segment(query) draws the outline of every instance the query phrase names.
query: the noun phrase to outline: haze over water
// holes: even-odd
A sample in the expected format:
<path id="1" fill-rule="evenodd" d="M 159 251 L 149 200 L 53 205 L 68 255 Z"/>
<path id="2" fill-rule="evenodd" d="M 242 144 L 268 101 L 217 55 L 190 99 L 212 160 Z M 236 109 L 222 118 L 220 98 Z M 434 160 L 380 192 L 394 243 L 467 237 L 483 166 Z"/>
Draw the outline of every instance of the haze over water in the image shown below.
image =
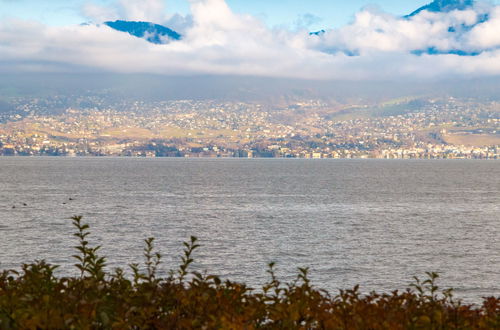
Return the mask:
<path id="1" fill-rule="evenodd" d="M 298 267 L 310 267 L 314 285 L 334 292 L 360 284 L 362 291 L 385 291 L 406 288 L 414 275 L 422 277 L 427 270 L 441 273 L 440 286 L 456 288 L 456 295 L 471 302 L 479 301 L 482 296 L 500 295 L 500 165 L 497 161 L 299 160 L 165 159 L 98 158 L 3 158 L 0 163 L 0 269 L 19 268 L 21 263 L 45 258 L 50 262 L 62 265 L 60 273 L 73 274 L 72 248 L 76 243 L 69 217 L 82 214 L 91 225 L 91 242 L 103 245 L 102 253 L 107 256 L 109 268 L 142 261 L 143 238 L 155 236 L 157 249 L 164 255 L 163 271 L 177 267 L 182 248 L 181 243 L 193 235 L 199 237 L 202 246 L 195 255 L 196 268 L 256 286 L 268 281 L 267 264 L 275 260 L 282 280 L 291 280 Z"/>

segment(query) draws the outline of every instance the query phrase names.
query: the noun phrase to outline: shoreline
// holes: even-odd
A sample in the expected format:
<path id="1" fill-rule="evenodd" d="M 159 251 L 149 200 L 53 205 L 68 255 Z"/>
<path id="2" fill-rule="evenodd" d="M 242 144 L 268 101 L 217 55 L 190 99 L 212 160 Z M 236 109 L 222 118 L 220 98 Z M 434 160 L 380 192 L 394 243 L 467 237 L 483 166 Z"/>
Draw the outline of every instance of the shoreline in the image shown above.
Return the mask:
<path id="1" fill-rule="evenodd" d="M 250 158 L 246 157 L 208 157 L 204 156 L 174 157 L 156 157 L 134 156 L 118 156 L 108 155 L 98 156 L 94 155 L 76 156 L 63 156 L 41 155 L 0 155 L 0 159 L 59 159 L 57 158 L 64 159 L 164 159 L 187 160 L 244 160 L 242 161 L 251 160 L 284 160 L 291 161 L 295 160 L 314 161 L 344 161 L 348 160 L 367 161 L 498 161 L 500 158 L 372 158 L 368 157 L 338 158 L 315 158 L 293 157 L 254 157 Z"/>

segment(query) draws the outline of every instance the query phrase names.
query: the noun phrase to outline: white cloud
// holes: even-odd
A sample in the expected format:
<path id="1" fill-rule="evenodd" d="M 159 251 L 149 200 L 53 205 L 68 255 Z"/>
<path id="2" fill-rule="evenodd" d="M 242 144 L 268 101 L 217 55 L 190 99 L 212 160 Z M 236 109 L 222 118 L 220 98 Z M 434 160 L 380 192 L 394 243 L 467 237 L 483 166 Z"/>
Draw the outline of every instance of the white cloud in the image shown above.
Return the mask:
<path id="1" fill-rule="evenodd" d="M 179 33 L 184 34 L 192 27 L 193 23 L 193 19 L 192 15 L 189 15 L 183 16 L 179 14 L 175 14 L 168 18 L 168 19 L 164 24 L 168 27 Z"/>
<path id="2" fill-rule="evenodd" d="M 166 5 L 164 0 L 120 0 L 119 3 L 121 6 L 124 13 L 125 18 L 129 20 L 142 21 L 158 22 L 160 23 L 165 21 L 167 17 L 166 10 Z"/>
<path id="3" fill-rule="evenodd" d="M 183 40 L 163 45 L 155 45 L 102 25 L 51 27 L 37 23 L 21 21 L 0 21 L 0 70 L 48 70 L 134 72 L 169 74 L 223 74 L 324 79 L 388 79 L 429 78 L 465 75 L 469 76 L 500 75 L 500 38 L 497 32 L 500 28 L 500 7 L 482 5 L 466 11 L 453 11 L 449 13 L 430 13 L 425 11 L 410 19 L 400 18 L 369 7 L 357 13 L 353 23 L 340 29 L 327 31 L 319 36 L 310 36 L 307 30 L 270 29 L 253 16 L 233 13 L 224 0 L 190 0 L 192 16 L 176 18 L 185 31 Z M 160 22 L 167 20 L 165 2 L 154 0 L 121 0 L 116 7 L 104 7 L 87 4 L 85 12 L 97 21 L 117 18 Z M 415 55 L 411 52 L 430 48 L 442 52 L 459 50 L 481 52 L 480 56 L 434 55 Z M 489 14 L 490 20 L 472 27 L 485 13 Z"/>
<path id="4" fill-rule="evenodd" d="M 476 24 L 481 13 L 472 10 L 460 11 L 453 11 L 449 13 L 432 13 L 425 11 L 410 19 L 405 19 L 368 9 L 357 13 L 352 24 L 338 30 L 329 31 L 313 42 L 318 49 L 344 50 L 354 53 L 366 54 L 376 52 L 384 52 L 424 50 L 430 47 L 436 48 L 442 51 L 456 50 L 458 49 L 469 50 L 470 46 L 465 35 L 468 35 L 466 27 Z M 456 29 L 450 32 L 450 28 Z"/>
<path id="5" fill-rule="evenodd" d="M 490 17 L 488 21 L 484 23 L 478 25 L 471 31 L 467 37 L 467 44 L 474 48 L 479 49 L 485 49 L 493 47 L 498 47 L 500 44 L 500 7 L 495 7 L 490 13 Z"/>

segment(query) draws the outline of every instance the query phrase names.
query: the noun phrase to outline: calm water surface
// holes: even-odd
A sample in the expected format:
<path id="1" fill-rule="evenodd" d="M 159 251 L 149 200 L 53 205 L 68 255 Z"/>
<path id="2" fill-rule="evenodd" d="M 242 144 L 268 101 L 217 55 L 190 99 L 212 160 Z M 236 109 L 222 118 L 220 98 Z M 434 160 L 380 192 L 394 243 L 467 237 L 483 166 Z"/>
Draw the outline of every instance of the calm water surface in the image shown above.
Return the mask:
<path id="1" fill-rule="evenodd" d="M 4 158 L 0 159 L 0 268 L 18 268 L 21 263 L 43 258 L 61 265 L 61 273 L 73 273 L 72 246 L 76 244 L 69 216 L 82 215 L 91 225 L 93 243 L 102 244 L 110 268 L 142 261 L 143 238 L 154 236 L 159 250 L 165 255 L 163 269 L 167 271 L 178 266 L 182 242 L 192 235 L 199 236 L 202 247 L 196 254 L 196 268 L 254 285 L 264 284 L 267 279 L 266 264 L 277 261 L 278 272 L 284 280 L 290 280 L 297 267 L 310 267 L 314 284 L 331 291 L 360 284 L 363 291 L 386 291 L 407 286 L 415 275 L 422 275 L 427 271 L 441 272 L 441 285 L 454 287 L 458 296 L 472 302 L 486 295 L 500 295 L 500 162 L 492 161 L 267 160 L 84 158 Z"/>

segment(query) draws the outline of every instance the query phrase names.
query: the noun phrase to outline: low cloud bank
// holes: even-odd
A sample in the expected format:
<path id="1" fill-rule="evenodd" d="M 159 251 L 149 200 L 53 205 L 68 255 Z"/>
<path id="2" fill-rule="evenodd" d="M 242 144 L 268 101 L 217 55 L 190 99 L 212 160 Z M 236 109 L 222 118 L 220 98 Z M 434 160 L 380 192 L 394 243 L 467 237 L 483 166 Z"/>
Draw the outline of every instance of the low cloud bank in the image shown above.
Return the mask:
<path id="1" fill-rule="evenodd" d="M 35 22 L 11 19 L 0 22 L 0 72 L 95 72 L 154 73 L 168 75 L 192 75 L 209 74 L 347 80 L 426 79 L 430 78 L 500 76 L 500 7 L 481 2 L 466 10 L 437 13 L 423 11 L 410 18 L 397 17 L 375 8 L 365 8 L 357 13 L 352 23 L 342 28 L 311 35 L 306 29 L 290 31 L 283 28 L 270 28 L 255 17 L 233 13 L 224 0 L 190 0 L 191 14 L 186 17 L 176 15 L 169 17 L 163 0 L 122 0 L 109 7 L 87 4 L 83 9 L 86 16 L 98 23 L 78 26 L 54 27 Z M 179 30 L 183 35 L 183 40 L 157 45 L 115 30 L 99 22 L 114 19 L 152 21 Z"/>

